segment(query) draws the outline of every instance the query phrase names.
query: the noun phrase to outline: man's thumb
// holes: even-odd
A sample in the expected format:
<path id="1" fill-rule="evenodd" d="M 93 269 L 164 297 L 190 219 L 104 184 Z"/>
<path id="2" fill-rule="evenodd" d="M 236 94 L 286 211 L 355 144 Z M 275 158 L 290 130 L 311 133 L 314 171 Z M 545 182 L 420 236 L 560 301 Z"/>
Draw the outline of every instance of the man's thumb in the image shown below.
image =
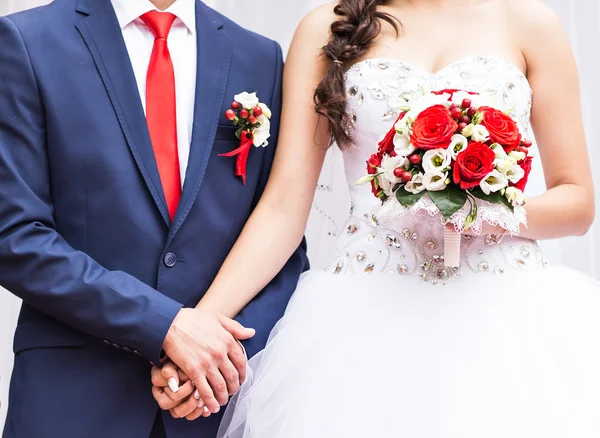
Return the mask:
<path id="1" fill-rule="evenodd" d="M 222 316 L 220 319 L 222 325 L 225 329 L 231 333 L 233 337 L 239 340 L 245 340 L 251 338 L 255 335 L 255 330 L 250 328 L 246 328 L 238 322 L 229 318 Z"/>

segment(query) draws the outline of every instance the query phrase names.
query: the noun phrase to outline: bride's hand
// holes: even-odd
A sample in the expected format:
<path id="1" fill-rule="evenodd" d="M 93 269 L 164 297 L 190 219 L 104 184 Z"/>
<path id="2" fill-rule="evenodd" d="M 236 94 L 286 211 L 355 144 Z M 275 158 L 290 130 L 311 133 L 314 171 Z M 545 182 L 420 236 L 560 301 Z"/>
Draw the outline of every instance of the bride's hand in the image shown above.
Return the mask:
<path id="1" fill-rule="evenodd" d="M 160 367 L 153 366 L 151 371 L 152 389 L 153 396 L 162 410 L 169 411 L 174 418 L 185 418 L 191 421 L 196 419 L 201 416 L 208 417 L 211 413 L 204 405 L 192 381 L 171 361 L 167 359 Z"/>

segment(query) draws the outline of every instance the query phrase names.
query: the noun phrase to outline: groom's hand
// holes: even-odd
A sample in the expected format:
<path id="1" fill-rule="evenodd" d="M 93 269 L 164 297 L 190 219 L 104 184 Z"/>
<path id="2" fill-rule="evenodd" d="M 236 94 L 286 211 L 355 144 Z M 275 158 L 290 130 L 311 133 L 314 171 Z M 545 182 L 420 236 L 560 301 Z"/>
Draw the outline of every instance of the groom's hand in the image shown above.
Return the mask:
<path id="1" fill-rule="evenodd" d="M 192 381 L 201 399 L 210 412 L 215 413 L 219 412 L 221 406 L 226 404 L 230 395 L 236 392 L 246 376 L 246 359 L 236 340 L 250 339 L 254 334 L 254 330 L 245 328 L 237 322 L 217 313 L 201 309 L 181 309 L 168 332 L 163 345 L 166 354 Z"/>

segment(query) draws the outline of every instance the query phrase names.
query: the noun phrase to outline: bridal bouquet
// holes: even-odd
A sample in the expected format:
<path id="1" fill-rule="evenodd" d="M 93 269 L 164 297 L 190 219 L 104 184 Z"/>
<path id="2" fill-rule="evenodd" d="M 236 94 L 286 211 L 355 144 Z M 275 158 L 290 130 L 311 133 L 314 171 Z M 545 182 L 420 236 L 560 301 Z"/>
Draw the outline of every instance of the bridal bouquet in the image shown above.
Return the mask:
<path id="1" fill-rule="evenodd" d="M 445 261 L 447 266 L 458 267 L 460 252 L 460 233 L 470 228 L 478 235 L 483 221 L 502 227 L 517 235 L 520 223 L 526 223 L 524 209 L 524 190 L 531 169 L 532 157 L 528 150 L 532 142 L 522 137 L 517 124 L 508 111 L 495 108 L 493 96 L 457 90 L 442 90 L 427 93 L 403 109 L 392 128 L 379 143 L 378 152 L 372 155 L 367 162 L 368 175 L 358 183 L 371 183 L 373 194 L 383 201 L 394 200 L 406 211 L 428 210 L 430 214 L 440 214 L 445 223 L 452 223 L 457 232 L 447 231 L 445 235 Z M 495 209 L 486 208 L 493 204 Z"/>

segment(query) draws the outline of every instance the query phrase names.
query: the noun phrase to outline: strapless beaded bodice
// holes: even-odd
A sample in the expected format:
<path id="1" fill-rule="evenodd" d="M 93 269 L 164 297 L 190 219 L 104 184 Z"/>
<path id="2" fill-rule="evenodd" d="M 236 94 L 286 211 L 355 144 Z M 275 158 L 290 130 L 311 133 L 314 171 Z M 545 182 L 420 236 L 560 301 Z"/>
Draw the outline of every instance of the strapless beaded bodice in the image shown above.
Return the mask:
<path id="1" fill-rule="evenodd" d="M 377 213 L 380 203 L 372 194 L 368 185 L 355 185 L 357 181 L 366 174 L 366 161 L 376 149 L 381 136 L 391 128 L 402 107 L 425 91 L 453 88 L 494 95 L 510 108 L 522 131 L 529 138 L 533 138 L 530 128 L 532 92 L 526 77 L 515 65 L 503 59 L 491 56 L 471 56 L 457 61 L 432 74 L 398 60 L 386 59 L 372 59 L 356 63 L 345 74 L 349 114 L 353 124 L 347 127 L 354 144 L 343 152 L 345 171 L 352 203 L 350 215 L 336 245 L 336 253 L 329 266 L 330 271 L 336 273 L 372 273 L 379 272 L 401 275 L 417 274 L 432 282 L 445 281 L 457 272 L 443 268 L 443 230 L 439 217 L 431 217 L 426 211 L 397 218 L 378 217 Z M 546 265 L 537 243 L 522 238 L 506 236 L 464 236 L 460 272 L 501 274 L 512 269 L 526 269 Z"/>

